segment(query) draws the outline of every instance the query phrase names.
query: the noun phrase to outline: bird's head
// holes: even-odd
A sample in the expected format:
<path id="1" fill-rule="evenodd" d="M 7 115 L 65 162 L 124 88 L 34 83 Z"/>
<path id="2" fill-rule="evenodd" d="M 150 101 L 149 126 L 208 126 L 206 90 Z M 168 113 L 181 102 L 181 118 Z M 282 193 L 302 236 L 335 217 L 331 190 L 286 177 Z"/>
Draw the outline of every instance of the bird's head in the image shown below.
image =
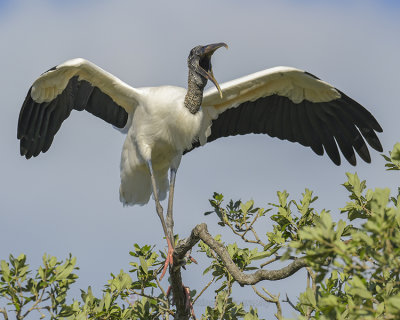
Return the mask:
<path id="1" fill-rule="evenodd" d="M 188 64 L 189 70 L 193 71 L 194 79 L 199 87 L 204 88 L 208 80 L 211 80 L 218 90 L 222 99 L 222 92 L 213 74 L 211 61 L 211 57 L 214 52 L 219 48 L 223 47 L 228 48 L 227 44 L 223 43 L 217 43 L 204 46 L 197 46 L 192 49 L 188 57 Z"/>

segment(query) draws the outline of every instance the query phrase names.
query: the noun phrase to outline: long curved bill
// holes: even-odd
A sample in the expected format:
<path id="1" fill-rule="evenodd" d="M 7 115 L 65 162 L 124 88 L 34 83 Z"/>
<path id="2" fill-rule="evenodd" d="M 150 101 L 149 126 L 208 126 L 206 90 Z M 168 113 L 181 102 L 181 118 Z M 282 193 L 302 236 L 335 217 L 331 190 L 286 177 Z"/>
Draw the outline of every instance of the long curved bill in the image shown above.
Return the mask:
<path id="1" fill-rule="evenodd" d="M 221 88 L 220 87 L 218 83 L 213 74 L 211 62 L 211 55 L 218 49 L 222 47 L 224 47 L 228 50 L 228 45 L 222 42 L 220 43 L 210 44 L 203 47 L 203 55 L 208 56 L 210 60 L 210 69 L 208 70 L 204 70 L 204 72 L 203 76 L 204 76 L 208 79 L 213 82 L 219 93 L 221 98 L 223 97 Z"/>

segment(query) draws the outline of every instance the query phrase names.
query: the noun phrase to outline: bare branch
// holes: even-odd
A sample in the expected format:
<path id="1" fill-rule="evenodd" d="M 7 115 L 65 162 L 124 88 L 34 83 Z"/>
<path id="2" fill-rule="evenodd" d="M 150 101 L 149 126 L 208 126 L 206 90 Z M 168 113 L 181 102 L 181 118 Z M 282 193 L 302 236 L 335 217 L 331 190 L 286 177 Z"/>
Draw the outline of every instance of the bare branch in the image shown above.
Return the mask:
<path id="1" fill-rule="evenodd" d="M 45 291 L 45 290 L 43 287 L 41 294 L 39 298 L 37 298 L 33 305 L 26 311 L 22 317 L 23 318 L 25 318 L 31 311 L 36 309 L 40 312 L 39 308 L 37 308 L 37 305 L 43 301 L 43 299 L 42 301 Z"/>
<path id="2" fill-rule="evenodd" d="M 250 230 L 251 230 L 257 242 L 258 243 L 264 247 L 267 245 L 261 241 L 255 230 L 252 226 L 250 226 Z"/>
<path id="3" fill-rule="evenodd" d="M 310 278 L 311 280 L 312 290 L 315 297 L 317 293 L 316 280 L 316 276 L 315 274 L 310 267 L 306 267 L 307 273 L 307 288 L 310 288 Z M 306 314 L 307 319 L 311 319 L 311 314 L 313 310 L 313 308 L 308 306 Z"/>
<path id="4" fill-rule="evenodd" d="M 155 279 L 157 283 L 157 285 L 160 290 L 164 296 L 168 299 L 168 298 L 165 291 L 161 285 L 159 279 L 158 281 L 158 277 L 156 275 Z M 160 268 L 156 270 L 155 274 L 157 275 L 161 269 L 162 267 L 163 269 L 163 265 L 162 264 Z"/>
<path id="5" fill-rule="evenodd" d="M 267 302 L 276 304 L 277 312 L 275 315 L 278 320 L 281 320 L 282 318 L 282 311 L 281 306 L 279 300 L 279 295 L 273 295 L 269 292 L 263 287 L 262 286 L 263 291 L 270 297 L 268 297 L 259 292 L 255 286 L 253 285 L 252 284 L 252 288 L 255 293 L 260 297 Z"/>
<path id="6" fill-rule="evenodd" d="M 213 282 L 214 281 L 216 277 L 214 275 L 213 277 L 209 282 L 202 290 L 195 298 L 192 303 L 194 305 L 195 303 L 198 299 L 209 287 Z"/>
<path id="7" fill-rule="evenodd" d="M 9 319 L 8 316 L 6 309 L 0 308 L 0 313 L 3 314 L 4 320 L 8 320 Z"/>
<path id="8" fill-rule="evenodd" d="M 274 257 L 269 260 L 268 260 L 260 265 L 260 268 L 264 268 L 263 267 L 272 263 L 280 259 L 281 256 L 275 255 Z"/>
<path id="9" fill-rule="evenodd" d="M 174 251 L 174 259 L 182 259 L 188 250 L 190 250 L 200 239 L 216 252 L 216 253 L 222 261 L 228 271 L 240 285 L 252 285 L 264 280 L 280 280 L 288 277 L 292 275 L 302 268 L 308 266 L 305 260 L 301 258 L 297 258 L 287 266 L 277 270 L 257 270 L 256 272 L 249 274 L 243 274 L 232 260 L 228 252 L 223 244 L 215 240 L 208 232 L 207 225 L 203 223 L 196 226 L 192 231 L 190 237 L 180 241 Z"/>
<path id="10" fill-rule="evenodd" d="M 310 267 L 306 267 L 307 271 L 308 274 L 312 281 L 312 289 L 315 295 L 316 295 L 317 291 L 316 282 L 316 276 L 312 269 Z"/>
<path id="11" fill-rule="evenodd" d="M 223 320 L 224 318 L 227 306 L 228 300 L 231 294 L 232 284 L 233 283 L 232 279 L 228 274 L 228 283 L 226 289 L 224 290 L 226 293 L 226 295 L 224 299 L 223 307 L 221 311 L 221 314 L 219 320 Z"/>
<path id="12" fill-rule="evenodd" d="M 228 226 L 234 234 L 238 236 L 244 241 L 247 243 L 259 244 L 260 245 L 264 247 L 265 247 L 265 245 L 259 238 L 252 226 L 248 227 L 246 222 L 246 228 L 247 228 L 244 233 L 239 233 L 241 232 L 236 231 L 229 221 L 224 221 L 225 224 L 228 225 Z M 256 240 L 252 240 L 245 237 L 246 233 L 250 230 L 251 230 Z"/>
<path id="13" fill-rule="evenodd" d="M 275 301 L 273 299 L 269 298 L 258 291 L 256 287 L 254 286 L 256 285 L 253 285 L 251 286 L 254 292 L 260 297 L 264 300 L 269 303 L 275 303 Z"/>
<path id="14" fill-rule="evenodd" d="M 275 256 L 269 260 L 268 260 L 265 262 L 261 264 L 260 263 L 260 268 L 262 268 L 276 261 L 277 261 L 282 258 L 282 255 L 275 254 Z M 289 257 L 285 257 L 289 260 L 295 260 L 299 258 L 295 256 L 287 256 Z"/>
<path id="15" fill-rule="evenodd" d="M 286 300 L 283 300 L 283 302 L 287 302 L 293 309 L 299 312 L 300 312 L 298 308 L 291 302 L 287 294 L 286 295 Z"/>

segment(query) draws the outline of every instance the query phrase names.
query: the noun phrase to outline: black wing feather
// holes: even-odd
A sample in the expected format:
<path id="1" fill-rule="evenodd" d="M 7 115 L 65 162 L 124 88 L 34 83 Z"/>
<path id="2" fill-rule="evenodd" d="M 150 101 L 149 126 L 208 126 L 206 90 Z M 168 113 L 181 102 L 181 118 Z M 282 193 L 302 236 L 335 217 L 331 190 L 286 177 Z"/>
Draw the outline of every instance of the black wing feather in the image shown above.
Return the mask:
<path id="1" fill-rule="evenodd" d="M 299 115 L 298 116 L 299 110 L 299 109 L 292 106 L 289 108 L 291 109 L 290 114 L 290 123 L 292 127 L 293 135 L 293 140 L 290 142 L 298 142 L 304 146 L 307 146 L 304 135 L 300 126 Z"/>
<path id="2" fill-rule="evenodd" d="M 87 80 L 79 80 L 77 75 L 69 80 L 68 84 L 61 94 L 49 102 L 38 103 L 33 100 L 31 96 L 31 87 L 29 90 L 20 112 L 17 133 L 17 138 L 20 139 L 20 153 L 28 159 L 33 156 L 37 156 L 41 152 L 46 152 L 51 145 L 55 135 L 63 122 L 70 114 L 73 109 L 80 111 L 85 110 L 109 123 L 119 128 L 123 128 L 127 123 L 128 115 L 126 111 L 98 88 L 93 86 Z"/>
<path id="3" fill-rule="evenodd" d="M 339 149 L 350 164 L 356 165 L 355 150 L 366 163 L 371 161 L 368 149 L 363 137 L 372 148 L 380 152 L 382 151 L 382 146 L 375 132 L 382 132 L 382 128 L 372 114 L 361 105 L 338 90 L 342 97 L 329 102 L 315 103 L 305 100 L 300 103 L 294 103 L 289 98 L 275 94 L 252 101 L 247 101 L 236 107 L 230 108 L 219 114 L 218 118 L 212 121 L 211 134 L 207 139 L 207 143 L 223 137 L 255 133 L 261 133 L 298 143 L 311 148 L 316 154 L 321 155 L 326 151 L 331 160 L 337 165 L 341 163 Z M 186 153 L 201 145 L 197 140 Z"/>

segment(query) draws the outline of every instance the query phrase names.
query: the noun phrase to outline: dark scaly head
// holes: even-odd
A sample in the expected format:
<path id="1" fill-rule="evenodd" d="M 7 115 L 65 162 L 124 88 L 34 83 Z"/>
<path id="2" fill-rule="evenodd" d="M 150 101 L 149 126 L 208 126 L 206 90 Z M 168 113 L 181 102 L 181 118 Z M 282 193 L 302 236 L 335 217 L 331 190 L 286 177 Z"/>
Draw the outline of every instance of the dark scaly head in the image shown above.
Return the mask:
<path id="1" fill-rule="evenodd" d="M 189 70 L 188 83 L 188 89 L 184 101 L 185 106 L 192 114 L 196 114 L 199 110 L 201 106 L 203 97 L 203 92 L 208 80 L 211 80 L 219 91 L 221 98 L 222 96 L 222 92 L 213 74 L 211 62 L 211 56 L 219 47 L 229 47 L 224 43 L 217 43 L 204 46 L 197 46 L 192 49 L 188 57 L 188 66 Z"/>
<path id="2" fill-rule="evenodd" d="M 211 61 L 211 57 L 216 50 L 222 47 L 228 48 L 227 44 L 223 43 L 216 43 L 203 46 L 197 46 L 192 49 L 188 57 L 189 77 L 189 81 L 194 81 L 194 83 L 199 89 L 203 90 L 208 80 L 212 81 L 218 90 L 222 98 L 222 93 L 218 83 L 215 78 L 213 74 L 212 66 Z"/>

